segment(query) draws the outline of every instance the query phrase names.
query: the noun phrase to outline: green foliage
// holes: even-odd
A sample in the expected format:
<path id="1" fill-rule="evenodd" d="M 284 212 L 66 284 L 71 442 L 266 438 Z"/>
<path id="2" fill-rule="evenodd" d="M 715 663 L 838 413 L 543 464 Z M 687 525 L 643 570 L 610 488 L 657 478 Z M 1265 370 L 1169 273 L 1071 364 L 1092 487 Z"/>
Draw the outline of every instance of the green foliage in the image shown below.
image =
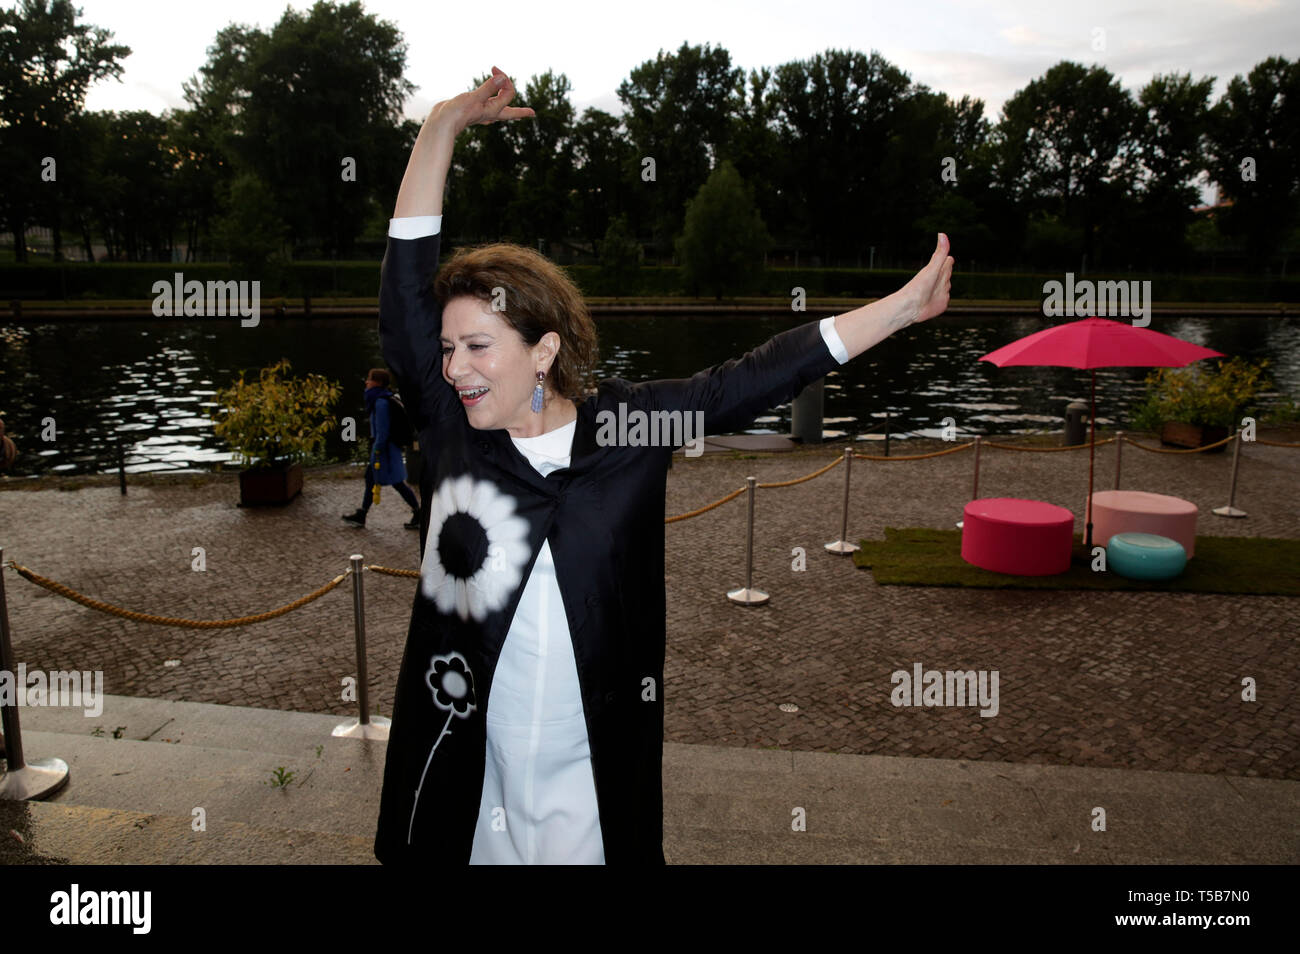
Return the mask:
<path id="1" fill-rule="evenodd" d="M 287 227 L 274 211 L 274 197 L 265 183 L 252 173 L 243 173 L 236 177 L 231 185 L 222 216 L 215 223 L 212 230 L 212 240 L 217 249 L 226 254 L 231 262 L 244 268 L 254 269 L 269 263 L 280 263 L 284 258 L 282 247 L 288 231 Z"/>
<path id="2" fill-rule="evenodd" d="M 1300 423 L 1300 403 L 1290 398 L 1284 398 L 1276 403 L 1264 413 L 1264 420 L 1271 424 L 1293 424 Z"/>
<path id="3" fill-rule="evenodd" d="M 0 220 L 6 230 L 21 236 L 32 224 L 49 225 L 54 231 L 55 260 L 60 257 L 60 226 L 70 223 L 77 192 L 62 185 L 77 177 L 79 145 L 76 127 L 89 87 L 103 78 L 121 76 L 125 67 L 120 61 L 132 54 L 129 47 L 109 43 L 113 32 L 78 21 L 81 11 L 69 0 L 25 0 L 0 11 L 0 183 Z M 35 176 L 45 157 L 57 158 L 60 187 L 42 186 Z M 16 259 L 27 260 L 26 241 L 15 243 Z"/>
<path id="4" fill-rule="evenodd" d="M 0 301 L 81 300 L 141 301 L 156 280 L 171 283 L 177 266 L 163 263 L 65 264 L 0 262 Z M 222 262 L 185 263 L 184 277 L 200 281 L 260 278 L 263 315 L 273 312 L 279 298 L 300 299 L 305 291 L 315 300 L 338 297 L 375 300 L 379 277 L 379 262 L 356 261 L 332 263 L 297 261 L 273 271 L 252 272 Z M 1091 280 L 1158 280 L 1162 300 L 1211 303 L 1261 303 L 1300 302 L 1300 278 L 1262 280 L 1245 276 L 1163 275 L 1158 273 L 1097 271 L 1086 275 Z M 782 268 L 769 265 L 755 294 L 787 298 L 793 285 L 805 287 L 809 296 L 880 297 L 895 291 L 915 274 L 915 269 L 867 267 L 858 268 Z M 614 282 L 603 265 L 575 264 L 563 266 L 585 294 L 669 297 L 682 295 L 682 269 L 668 265 L 641 265 Z M 953 293 L 958 298 L 1041 302 L 1044 281 L 1061 279 L 1061 272 L 988 273 L 963 271 L 954 274 Z M 916 267 L 926 259 L 919 254 Z"/>
<path id="5" fill-rule="evenodd" d="M 1139 430 L 1156 431 L 1166 421 L 1208 426 L 1236 427 L 1244 415 L 1257 416 L 1256 399 L 1274 386 L 1265 373 L 1268 360 L 1251 363 L 1239 357 L 1219 361 L 1216 370 L 1208 370 L 1202 362 L 1183 368 L 1159 368 L 1146 378 L 1147 391 L 1143 401 L 1130 413 L 1131 425 Z"/>
<path id="6" fill-rule="evenodd" d="M 738 172 L 729 160 L 724 160 L 711 174 L 687 207 L 684 232 L 676 241 L 677 252 L 681 259 L 685 283 L 696 294 L 700 288 L 710 291 L 720 300 L 724 293 L 739 294 L 752 289 L 760 281 L 763 264 L 762 258 L 771 241 L 761 217 Z"/>
<path id="7" fill-rule="evenodd" d="M 339 4 L 320 0 L 306 10 L 285 9 L 270 31 L 232 24 L 219 32 L 198 78 L 185 88 L 187 100 L 216 126 L 215 143 L 235 170 L 256 174 L 270 190 L 270 210 L 287 224 L 296 245 L 320 245 L 327 257 L 346 257 L 365 222 L 371 196 L 390 206 L 405 165 L 401 105 L 415 87 L 402 77 L 407 48 L 396 25 L 368 13 L 359 1 Z M 344 158 L 355 160 L 355 179 L 344 179 Z"/>
<path id="8" fill-rule="evenodd" d="M 1034 241 L 1055 246 L 1060 240 L 1053 226 L 1058 221 L 1075 232 L 1075 249 L 1094 261 L 1096 231 L 1118 205 L 1117 198 L 1131 196 L 1142 172 L 1137 153 L 1141 114 L 1131 95 L 1114 75 L 1100 65 L 1087 66 L 1065 60 L 1050 68 L 1042 77 L 1033 80 L 1006 102 L 998 132 L 998 184 L 1028 208 L 1043 207 L 1052 214 L 1042 221 Z"/>
<path id="9" fill-rule="evenodd" d="M 340 385 L 314 373 L 298 379 L 282 377 L 291 366 L 286 358 L 276 363 L 261 370 L 258 382 L 246 382 L 242 371 L 238 380 L 217 394 L 216 400 L 222 407 L 222 414 L 209 412 L 217 436 L 228 443 L 240 455 L 244 466 L 271 467 L 283 460 L 309 460 L 324 444 L 326 436 L 336 424 L 330 410 L 341 394 Z"/>
<path id="10" fill-rule="evenodd" d="M 613 284 L 621 285 L 633 278 L 643 258 L 643 249 L 631 231 L 626 215 L 619 215 L 611 220 L 603 238 L 598 244 L 598 251 L 602 272 Z"/>
<path id="11" fill-rule="evenodd" d="M 633 67 L 616 92 L 625 109 L 622 117 L 637 165 L 632 169 L 637 187 L 628 197 L 635 203 L 638 234 L 652 235 L 657 248 L 666 258 L 671 238 L 683 229 L 683 208 L 710 175 L 710 152 L 722 159 L 740 102 L 738 90 L 743 80 L 743 70 L 732 65 L 729 51 L 720 47 L 692 46 L 684 42 L 675 52 L 659 52 L 655 58 Z M 657 173 L 652 186 L 640 179 L 642 158 L 654 158 Z"/>
<path id="12" fill-rule="evenodd" d="M 285 766 L 278 766 L 272 773 L 272 780 L 270 784 L 274 788 L 286 788 L 292 781 L 296 773 L 291 770 L 286 771 Z"/>
<path id="13" fill-rule="evenodd" d="M 1300 212 L 1300 191 L 1297 187 L 1297 171 L 1300 167 L 1300 142 L 1294 132 L 1300 125 L 1300 63 L 1273 55 L 1254 66 L 1246 77 L 1239 75 L 1227 82 L 1225 93 L 1208 115 L 1207 144 L 1199 160 L 1231 205 L 1221 210 L 1221 231 L 1242 242 L 1256 269 L 1264 270 L 1296 249 L 1293 232 Z"/>
<path id="14" fill-rule="evenodd" d="M 504 239 L 567 258 L 566 247 L 599 246 L 615 213 L 627 214 L 630 229 L 662 263 L 683 230 L 686 205 L 722 161 L 733 162 L 782 255 L 810 267 L 873 261 L 883 267 L 921 266 L 938 230 L 950 234 L 959 270 L 999 265 L 1114 272 L 1293 274 L 1300 243 L 1296 104 L 1300 102 L 1300 63 L 1273 55 L 1231 80 L 1215 105 L 1207 104 L 1217 79 L 1167 73 L 1129 90 L 1105 67 L 1060 61 L 1010 96 L 996 121 L 985 120 L 983 102 L 930 90 L 879 54 L 829 48 L 805 59 L 741 69 L 724 47 L 685 44 L 630 67 L 618 90 L 623 115 L 573 106 L 569 79 L 550 70 L 515 81 L 535 119 L 469 128 L 458 141 L 448 182 L 446 247 Z M 187 266 L 212 260 L 209 239 L 217 238 L 236 259 L 261 267 L 283 227 L 295 256 L 329 261 L 382 255 L 387 221 L 419 124 L 403 118 L 407 45 L 397 24 L 369 14 L 361 2 L 314 2 L 309 9 L 287 10 L 267 28 L 230 24 L 212 36 L 206 59 L 183 87 L 187 108 L 162 114 L 83 112 L 87 88 L 121 72 L 127 47 L 110 45 L 111 33 L 79 23 L 70 0 L 20 0 L 0 12 L 0 182 L 0 220 L 15 236 L 19 262 L 27 257 L 24 236 L 36 225 L 53 229 L 55 261 L 65 239 L 88 251 L 102 241 L 112 258 L 169 262 L 183 243 Z M 1198 217 L 1195 181 L 1204 174 L 1232 204 Z M 45 156 L 58 157 L 58 187 L 26 187 Z M 303 283 L 280 294 L 323 293 Z M 595 287 L 612 285 L 609 267 Z M 1245 157 L 1258 168 L 1243 176 Z"/>

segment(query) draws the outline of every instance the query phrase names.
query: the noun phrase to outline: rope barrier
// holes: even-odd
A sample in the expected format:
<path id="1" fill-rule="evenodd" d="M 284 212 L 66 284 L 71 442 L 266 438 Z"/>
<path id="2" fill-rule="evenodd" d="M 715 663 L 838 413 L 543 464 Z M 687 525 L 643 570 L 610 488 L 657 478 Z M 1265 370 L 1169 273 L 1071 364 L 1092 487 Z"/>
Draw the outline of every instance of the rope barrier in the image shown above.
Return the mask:
<path id="1" fill-rule="evenodd" d="M 1235 439 L 1237 435 L 1233 434 L 1221 440 L 1211 444 L 1195 448 L 1172 450 L 1153 447 L 1141 444 L 1126 436 L 1125 441 L 1131 445 L 1149 452 L 1164 454 L 1186 454 L 1203 452 L 1223 445 Z"/>
<path id="2" fill-rule="evenodd" d="M 826 466 L 814 472 L 802 477 L 780 482 L 758 483 L 756 487 L 772 489 L 792 486 L 815 478 L 828 471 L 841 463 L 843 458 L 837 458 Z"/>
<path id="3" fill-rule="evenodd" d="M 132 611 L 89 597 L 10 560 L 4 563 L 27 580 L 50 591 L 95 610 L 140 622 L 199 629 L 231 628 L 270 620 L 304 606 L 334 589 L 354 571 L 350 568 L 316 590 L 285 605 L 267 612 L 223 620 L 194 620 Z M 1196 448 L 1171 450 L 1144 445 L 1125 435 L 1096 442 L 1096 447 L 1121 441 L 1151 453 L 1172 454 L 1198 453 L 1214 449 L 1236 439 L 1237 435 L 1233 434 L 1215 443 Z M 958 446 L 924 454 L 893 456 L 869 455 L 846 450 L 852 457 L 863 460 L 892 462 L 931 459 L 963 451 L 975 446 L 973 441 Z M 696 517 L 724 505 L 747 491 L 748 487 L 741 487 L 715 501 L 688 512 L 665 518 L 665 525 Z M 806 475 L 789 480 L 755 484 L 758 488 L 775 489 L 793 486 L 819 477 L 843 462 L 847 457 L 838 457 L 827 465 Z M 1091 445 L 1085 444 L 1056 447 L 1030 447 L 990 442 L 984 446 L 1002 450 L 1033 452 L 1052 452 L 1078 450 Z M 420 571 L 394 568 L 369 563 L 360 568 L 385 575 L 406 578 L 420 578 Z M 1300 448 L 1300 444 L 1257 439 L 1254 443 L 1277 447 Z"/>
<path id="4" fill-rule="evenodd" d="M 96 610 L 139 622 L 199 629 L 210 629 L 234 627 L 265 621 L 285 614 L 317 599 L 335 588 L 350 574 L 351 570 L 346 571 L 318 589 L 288 604 L 268 612 L 224 620 L 194 620 L 143 613 L 124 609 L 86 596 L 64 585 L 48 579 L 11 560 L 5 563 L 21 576 L 33 583 L 64 597 Z"/>
<path id="5" fill-rule="evenodd" d="M 364 567 L 367 570 L 373 571 L 381 574 L 401 577 L 418 578 L 420 575 L 419 571 L 390 568 L 378 565 L 371 564 Z"/>
<path id="6" fill-rule="evenodd" d="M 867 455 L 854 452 L 854 458 L 865 460 L 886 461 L 902 461 L 928 459 L 958 452 L 974 446 L 974 441 L 954 447 L 925 454 L 895 456 Z"/>
<path id="7" fill-rule="evenodd" d="M 728 502 L 741 494 L 746 492 L 747 488 L 742 487 L 722 498 L 701 508 L 671 517 L 665 518 L 665 525 L 700 515 Z"/>
<path id="8" fill-rule="evenodd" d="M 1095 443 L 1095 445 L 1086 444 L 1071 445 L 1056 447 L 1038 447 L 1022 446 L 991 442 L 987 442 L 983 446 L 997 449 L 1028 452 L 1051 452 L 1070 451 L 1086 449 L 1090 446 L 1101 447 L 1115 442 L 1116 438 L 1110 438 Z"/>

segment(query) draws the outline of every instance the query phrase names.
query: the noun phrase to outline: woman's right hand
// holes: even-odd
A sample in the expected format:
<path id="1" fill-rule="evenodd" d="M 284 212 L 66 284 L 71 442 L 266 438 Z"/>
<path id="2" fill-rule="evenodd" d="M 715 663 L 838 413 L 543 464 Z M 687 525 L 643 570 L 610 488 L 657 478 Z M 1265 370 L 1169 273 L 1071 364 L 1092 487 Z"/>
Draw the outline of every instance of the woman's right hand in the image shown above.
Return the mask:
<path id="1" fill-rule="evenodd" d="M 515 96 L 515 87 L 506 74 L 493 65 L 492 76 L 476 89 L 464 92 L 450 99 L 436 103 L 426 121 L 433 127 L 454 137 L 471 125 L 481 125 L 534 117 L 536 112 L 530 107 L 512 107 L 508 105 Z"/>

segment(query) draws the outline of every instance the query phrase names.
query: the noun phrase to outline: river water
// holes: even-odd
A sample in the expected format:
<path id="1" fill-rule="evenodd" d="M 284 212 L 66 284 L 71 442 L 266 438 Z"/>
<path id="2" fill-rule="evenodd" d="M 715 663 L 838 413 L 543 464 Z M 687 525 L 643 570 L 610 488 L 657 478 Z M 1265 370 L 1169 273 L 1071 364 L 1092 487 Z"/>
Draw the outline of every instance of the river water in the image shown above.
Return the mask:
<path id="1" fill-rule="evenodd" d="M 150 321 L 72 321 L 0 324 L 0 413 L 20 450 L 12 475 L 101 473 L 116 469 L 116 442 L 124 442 L 128 472 L 167 470 L 204 471 L 237 458 L 216 439 L 205 410 L 215 407 L 214 394 L 244 371 L 254 379 L 259 368 L 285 356 L 292 362 L 292 374 L 320 373 L 345 386 L 336 417 L 355 416 L 362 441 L 367 435 L 361 384 L 369 367 L 383 365 L 374 318 L 263 319 L 255 328 L 242 328 L 237 320 L 192 318 Z M 995 368 L 978 357 L 1045 326 L 1041 318 L 1025 317 L 941 317 L 896 335 L 826 378 L 824 437 L 870 439 L 883 433 L 887 413 L 892 437 L 939 436 L 945 417 L 954 419 L 959 435 L 1059 432 L 1068 402 L 1088 399 L 1089 372 L 1062 368 Z M 658 318 L 598 318 L 601 377 L 618 376 L 634 381 L 684 377 L 736 356 L 807 318 L 686 316 Z M 1153 319 L 1151 328 L 1234 355 L 1269 359 L 1280 391 L 1300 397 L 1300 318 L 1217 317 Z M 1098 426 L 1124 425 L 1127 410 L 1140 398 L 1147 368 L 1112 368 L 1097 372 Z M 761 417 L 745 433 L 789 433 L 789 405 Z M 324 450 L 331 459 L 346 460 L 354 449 L 335 432 Z"/>

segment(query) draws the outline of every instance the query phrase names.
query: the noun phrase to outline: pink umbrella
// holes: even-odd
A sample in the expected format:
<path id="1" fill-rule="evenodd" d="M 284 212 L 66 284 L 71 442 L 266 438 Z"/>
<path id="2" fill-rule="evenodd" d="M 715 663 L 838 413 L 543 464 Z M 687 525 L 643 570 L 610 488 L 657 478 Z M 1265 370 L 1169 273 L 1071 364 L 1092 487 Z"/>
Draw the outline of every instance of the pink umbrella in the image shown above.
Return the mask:
<path id="1" fill-rule="evenodd" d="M 1086 545 L 1090 547 L 1092 542 L 1091 504 L 1093 491 L 1093 465 L 1095 453 L 1095 403 L 1096 367 L 1181 367 L 1205 358 L 1226 357 L 1222 353 L 1164 334 L 1118 321 L 1093 317 L 1041 330 L 982 356 L 979 360 L 988 361 L 998 366 L 1058 366 L 1092 370 L 1090 397 L 1090 442 Z"/>

